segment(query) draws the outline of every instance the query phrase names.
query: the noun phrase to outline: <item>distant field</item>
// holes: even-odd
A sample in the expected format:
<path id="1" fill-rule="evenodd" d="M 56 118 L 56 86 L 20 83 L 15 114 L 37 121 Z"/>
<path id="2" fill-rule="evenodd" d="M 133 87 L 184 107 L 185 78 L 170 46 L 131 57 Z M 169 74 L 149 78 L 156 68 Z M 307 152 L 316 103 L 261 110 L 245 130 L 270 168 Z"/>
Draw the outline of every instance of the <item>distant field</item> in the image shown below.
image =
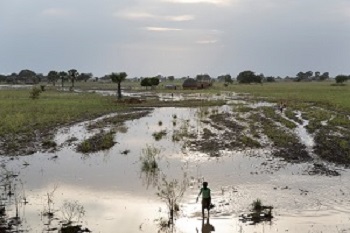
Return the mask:
<path id="1" fill-rule="evenodd" d="M 281 82 L 279 83 L 272 83 L 261 85 L 231 85 L 225 90 L 228 90 L 240 93 L 248 93 L 254 96 L 259 97 L 267 97 L 277 101 L 296 102 L 301 101 L 312 102 L 326 106 L 332 109 L 339 110 L 345 110 L 350 112 L 350 85 L 338 86 L 332 86 L 332 82 L 305 82 L 300 83 L 292 82 Z M 226 89 L 220 86 L 219 90 L 224 90 Z"/>
<path id="2" fill-rule="evenodd" d="M 34 127 L 39 128 L 65 123 L 106 113 L 117 110 L 119 107 L 111 103 L 112 98 L 104 97 L 94 94 L 78 94 L 67 92 L 52 91 L 57 88 L 47 86 L 48 91 L 43 92 L 38 100 L 33 100 L 29 98 L 29 90 L 0 90 L 0 136 L 10 132 L 14 133 L 25 130 L 30 130 Z M 240 93 L 248 93 L 255 97 L 266 97 L 273 101 L 285 101 L 288 103 L 312 102 L 334 110 L 350 112 L 350 85 L 338 86 L 332 86 L 333 82 L 316 82 L 304 83 L 286 82 L 270 83 L 262 85 L 245 85 L 233 84 L 226 87 L 221 83 L 215 83 L 212 88 L 204 90 L 172 90 L 167 90 L 163 87 L 167 84 L 175 84 L 181 87 L 181 80 L 174 82 L 161 83 L 155 90 L 157 92 L 182 92 L 186 93 L 203 92 L 216 94 L 222 91 L 230 91 Z M 102 89 L 116 90 L 118 86 L 114 83 L 103 83 L 84 82 L 75 84 L 77 89 L 87 90 Z M 127 81 L 122 83 L 124 87 L 132 86 L 132 90 L 146 90 L 136 82 Z M 64 86 L 69 87 L 68 82 Z"/>

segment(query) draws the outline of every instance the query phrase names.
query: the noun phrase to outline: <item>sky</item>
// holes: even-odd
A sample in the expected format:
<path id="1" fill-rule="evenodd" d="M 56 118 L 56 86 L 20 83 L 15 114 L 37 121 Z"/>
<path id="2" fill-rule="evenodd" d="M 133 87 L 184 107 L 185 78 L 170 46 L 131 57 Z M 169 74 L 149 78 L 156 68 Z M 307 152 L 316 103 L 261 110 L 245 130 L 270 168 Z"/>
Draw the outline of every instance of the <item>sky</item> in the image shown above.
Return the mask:
<path id="1" fill-rule="evenodd" d="M 330 76 L 341 74 L 350 74 L 350 0 L 0 0 L 0 74 L 7 74 L 25 69 L 46 74 L 51 70 L 64 71 L 74 68 L 81 72 L 92 72 L 96 77 L 115 72 L 126 72 L 129 77 L 144 77 L 160 75 L 167 76 L 173 75 L 177 78 L 207 73 L 213 77 L 225 74 L 236 76 L 240 71 L 251 70 L 258 74 L 262 73 L 266 76 L 295 76 L 299 71 L 330 72 Z"/>

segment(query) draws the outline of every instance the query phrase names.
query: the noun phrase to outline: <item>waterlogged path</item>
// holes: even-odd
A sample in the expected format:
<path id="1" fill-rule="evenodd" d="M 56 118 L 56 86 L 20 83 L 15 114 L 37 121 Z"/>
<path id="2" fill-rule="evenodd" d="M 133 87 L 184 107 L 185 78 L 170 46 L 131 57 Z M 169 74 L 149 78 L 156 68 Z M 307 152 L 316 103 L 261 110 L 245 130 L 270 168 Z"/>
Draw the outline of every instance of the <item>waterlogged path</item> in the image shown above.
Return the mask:
<path id="1" fill-rule="evenodd" d="M 203 136 L 203 128 L 212 129 L 204 123 L 207 119 L 206 112 L 230 113 L 232 106 L 209 108 L 157 108 L 149 115 L 140 119 L 125 122 L 124 130 L 116 132 L 115 140 L 117 144 L 110 150 L 86 155 L 75 152 L 76 145 L 93 133 L 85 128 L 90 122 L 82 123 L 60 130 L 55 140 L 62 148 L 54 153 L 41 153 L 12 159 L 1 157 L 2 178 L 11 173 L 16 176 L 11 181 L 11 188 L 15 194 L 9 199 L 7 190 L 2 189 L 2 202 L 6 205 L 8 217 L 15 217 L 17 205 L 21 224 L 17 228 L 33 232 L 42 232 L 49 229 L 56 233 L 64 217 L 64 203 L 77 203 L 84 208 L 85 214 L 79 219 L 78 223 L 94 232 L 139 232 L 154 233 L 159 229 L 155 220 L 167 216 L 166 206 L 156 196 L 157 188 L 154 184 L 157 178 L 141 171 L 142 163 L 140 159 L 147 147 L 161 149 L 157 159 L 160 171 L 158 175 L 163 174 L 169 179 L 174 178 L 181 180 L 186 174 L 190 184 L 180 204 L 180 212 L 176 224 L 178 233 L 201 232 L 202 226 L 200 204 L 195 201 L 201 181 L 206 180 L 212 190 L 213 202 L 216 206 L 212 212 L 210 222 L 215 228 L 215 232 L 331 232 L 350 232 L 350 175 L 349 170 L 330 165 L 335 170 L 339 172 L 341 176 L 310 176 L 309 171 L 314 167 L 314 163 L 289 163 L 277 158 L 272 158 L 270 147 L 232 151 L 228 150 L 220 150 L 220 157 L 211 157 L 205 153 L 194 150 L 193 141 L 183 135 Z M 270 222 L 253 225 L 239 221 L 239 215 L 249 212 L 250 204 L 259 197 L 264 204 L 273 206 L 274 219 Z M 311 149 L 312 136 L 303 131 L 304 123 L 298 125 L 296 130 L 307 147 Z M 158 141 L 151 135 L 162 130 L 167 133 Z M 55 214 L 51 219 L 44 215 L 49 207 Z M 52 202 L 48 204 L 48 193 Z M 303 136 L 309 137 L 304 141 Z"/>

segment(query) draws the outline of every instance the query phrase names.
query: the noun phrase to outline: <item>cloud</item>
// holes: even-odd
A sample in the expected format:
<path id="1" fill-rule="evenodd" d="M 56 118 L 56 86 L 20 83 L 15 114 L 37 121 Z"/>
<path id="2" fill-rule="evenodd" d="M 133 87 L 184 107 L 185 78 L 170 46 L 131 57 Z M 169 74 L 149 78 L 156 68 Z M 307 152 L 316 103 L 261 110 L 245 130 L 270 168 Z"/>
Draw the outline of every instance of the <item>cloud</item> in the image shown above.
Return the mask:
<path id="1" fill-rule="evenodd" d="M 195 19 L 195 16 L 191 15 L 180 15 L 178 16 L 169 16 L 163 17 L 167 20 L 172 21 L 190 21 Z"/>
<path id="2" fill-rule="evenodd" d="M 213 44 L 219 42 L 217 40 L 213 39 L 211 40 L 201 40 L 195 42 L 198 44 Z"/>
<path id="3" fill-rule="evenodd" d="M 182 29 L 174 28 L 158 27 L 147 27 L 143 28 L 146 29 L 148 31 L 156 31 L 160 32 L 171 31 L 182 31 Z"/>
<path id="4" fill-rule="evenodd" d="M 61 17 L 65 17 L 71 15 L 72 13 L 71 11 L 66 9 L 60 8 L 49 8 L 44 10 L 43 9 L 42 14 L 48 16 Z"/>
<path id="5" fill-rule="evenodd" d="M 157 16 L 156 15 L 145 12 L 118 12 L 114 13 L 114 16 L 129 19 L 138 19 L 153 18 L 157 18 Z"/>
<path id="6" fill-rule="evenodd" d="M 227 5 L 231 3 L 233 1 L 231 0 L 164 0 L 162 1 L 177 3 L 190 4 L 201 3 L 205 3 L 219 5 Z"/>
<path id="7" fill-rule="evenodd" d="M 138 11 L 133 12 L 127 11 L 123 11 L 125 12 L 118 12 L 114 13 L 115 18 L 116 17 L 119 17 L 131 20 L 138 20 L 151 19 L 167 21 L 174 21 L 178 22 L 183 21 L 190 21 L 195 19 L 195 16 L 193 15 L 170 15 L 166 16 L 162 15 L 158 15 L 146 12 L 136 12 Z"/>

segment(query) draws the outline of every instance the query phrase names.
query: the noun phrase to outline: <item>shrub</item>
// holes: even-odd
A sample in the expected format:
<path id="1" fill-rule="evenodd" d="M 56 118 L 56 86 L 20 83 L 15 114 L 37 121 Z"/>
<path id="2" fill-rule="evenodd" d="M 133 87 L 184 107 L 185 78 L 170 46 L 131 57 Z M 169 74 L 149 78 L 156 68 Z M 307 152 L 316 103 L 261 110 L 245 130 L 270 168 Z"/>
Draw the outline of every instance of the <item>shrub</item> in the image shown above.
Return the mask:
<path id="1" fill-rule="evenodd" d="M 40 89 L 34 86 L 30 92 L 30 98 L 34 100 L 34 99 L 38 99 L 40 95 L 41 91 Z"/>

